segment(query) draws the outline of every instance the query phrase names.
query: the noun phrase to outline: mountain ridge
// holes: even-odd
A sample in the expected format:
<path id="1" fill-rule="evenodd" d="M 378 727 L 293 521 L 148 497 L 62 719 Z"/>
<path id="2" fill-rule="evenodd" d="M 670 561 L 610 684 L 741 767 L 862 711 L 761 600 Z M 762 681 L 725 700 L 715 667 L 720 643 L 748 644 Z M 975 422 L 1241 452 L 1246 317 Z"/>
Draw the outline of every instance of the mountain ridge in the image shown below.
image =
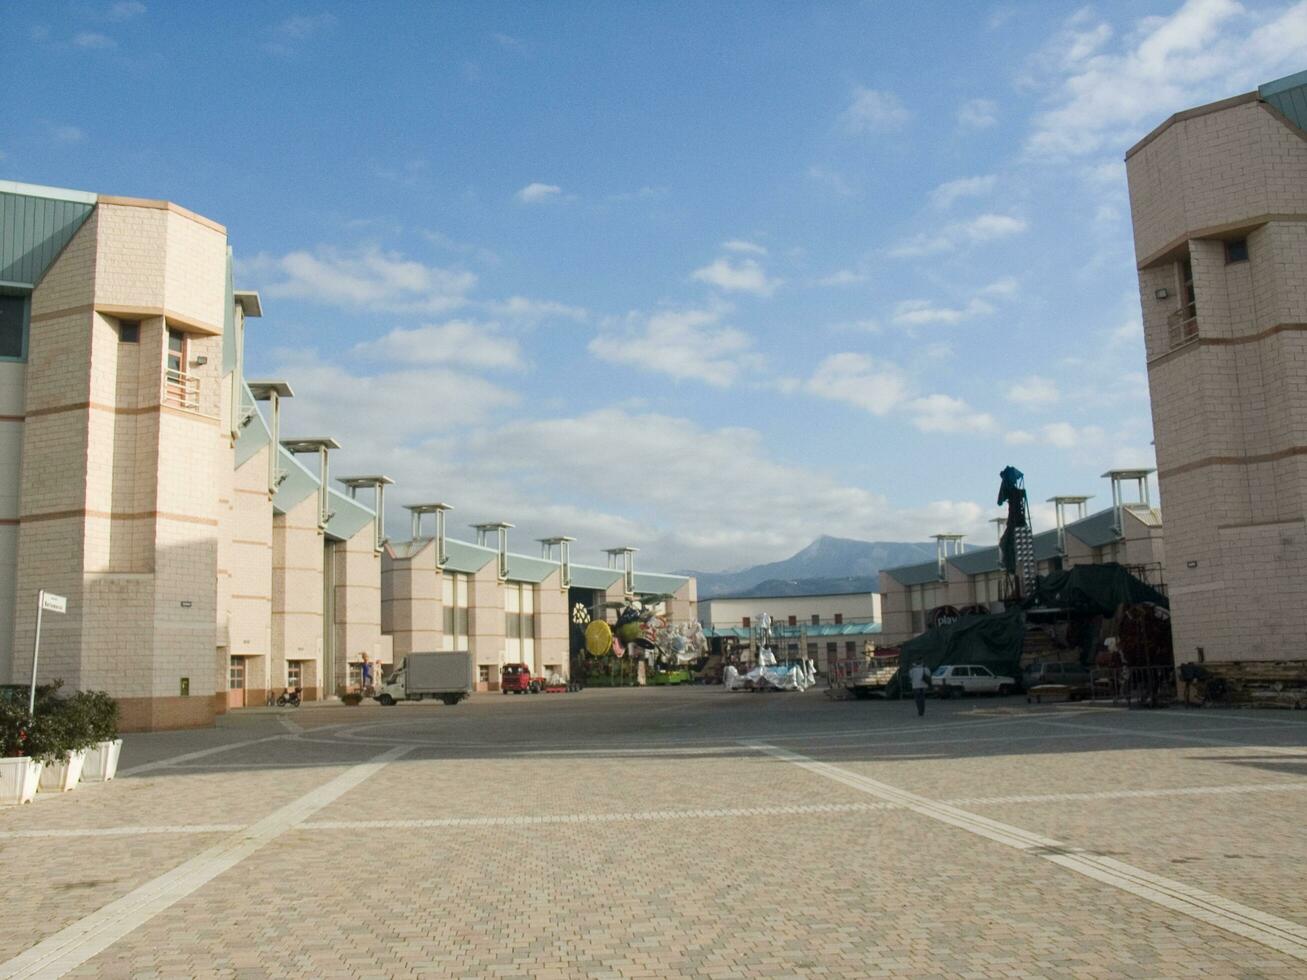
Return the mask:
<path id="1" fill-rule="evenodd" d="M 883 569 L 930 560 L 935 557 L 935 545 L 931 543 L 869 541 L 820 535 L 808 545 L 788 558 L 729 572 L 706 572 L 686 570 L 677 573 L 696 577 L 698 585 L 698 598 L 703 599 L 728 596 L 763 597 L 877 591 L 879 572 Z"/>

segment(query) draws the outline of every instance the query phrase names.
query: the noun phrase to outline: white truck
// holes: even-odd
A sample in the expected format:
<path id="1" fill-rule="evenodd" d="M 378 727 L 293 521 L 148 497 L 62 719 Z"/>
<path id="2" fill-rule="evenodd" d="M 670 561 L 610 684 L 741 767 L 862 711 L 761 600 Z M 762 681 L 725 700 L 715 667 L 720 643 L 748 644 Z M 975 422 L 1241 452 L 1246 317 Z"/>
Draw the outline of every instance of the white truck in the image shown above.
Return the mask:
<path id="1" fill-rule="evenodd" d="M 402 700 L 418 701 L 427 698 L 438 698 L 448 705 L 455 705 L 471 693 L 475 684 L 475 669 L 472 656 L 469 651 L 443 651 L 408 654 L 404 659 L 400 667 L 387 678 L 374 697 L 383 706 L 392 706 Z"/>

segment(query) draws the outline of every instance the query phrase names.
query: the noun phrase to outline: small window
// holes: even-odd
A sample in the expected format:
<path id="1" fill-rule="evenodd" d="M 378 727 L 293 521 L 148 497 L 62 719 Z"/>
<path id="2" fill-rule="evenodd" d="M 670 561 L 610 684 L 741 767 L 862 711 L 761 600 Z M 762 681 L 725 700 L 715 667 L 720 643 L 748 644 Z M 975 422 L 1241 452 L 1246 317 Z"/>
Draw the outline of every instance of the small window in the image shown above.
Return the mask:
<path id="1" fill-rule="evenodd" d="M 837 653 L 838 647 L 836 642 L 827 642 L 827 651 L 828 657 L 833 658 Z"/>
<path id="2" fill-rule="evenodd" d="M 26 356 L 26 351 L 28 299 L 26 295 L 0 294 L 0 359 L 23 360 Z"/>
<path id="3" fill-rule="evenodd" d="M 137 321 L 120 321 L 118 331 L 120 343 L 138 344 L 140 336 L 140 323 Z"/>
<path id="4" fill-rule="evenodd" d="M 856 655 L 856 641 L 846 641 L 845 648 L 846 655 L 851 658 Z"/>
<path id="5" fill-rule="evenodd" d="M 820 618 L 818 614 L 813 614 L 811 617 L 811 625 L 815 626 L 820 624 Z"/>
<path id="6" fill-rule="evenodd" d="M 1227 264 L 1248 261 L 1249 257 L 1248 248 L 1246 239 L 1238 239 L 1236 240 L 1230 240 L 1225 242 L 1225 260 Z"/>
<path id="7" fill-rule="evenodd" d="M 287 661 L 287 686 L 298 689 L 303 687 L 303 665 L 301 661 Z"/>
<path id="8" fill-rule="evenodd" d="M 792 627 L 797 625 L 797 617 L 794 615 L 790 615 L 788 618 L 788 626 Z"/>
<path id="9" fill-rule="evenodd" d="M 751 621 L 750 617 L 746 616 L 742 618 L 742 627 L 746 629 L 751 628 Z"/>
<path id="10" fill-rule="evenodd" d="M 843 624 L 843 615 L 840 613 L 836 613 L 834 616 L 834 623 L 838 625 Z"/>

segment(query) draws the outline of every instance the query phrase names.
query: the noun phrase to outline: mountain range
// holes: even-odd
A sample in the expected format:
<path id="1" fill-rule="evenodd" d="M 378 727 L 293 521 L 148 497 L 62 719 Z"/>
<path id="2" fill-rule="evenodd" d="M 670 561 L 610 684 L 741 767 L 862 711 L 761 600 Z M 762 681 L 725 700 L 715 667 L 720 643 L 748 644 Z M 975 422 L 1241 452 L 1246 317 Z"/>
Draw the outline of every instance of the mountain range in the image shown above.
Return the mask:
<path id="1" fill-rule="evenodd" d="M 686 570 L 679 573 L 697 578 L 699 599 L 727 596 L 758 597 L 879 591 L 878 576 L 881 569 L 930 560 L 936 556 L 934 543 L 888 542 L 872 542 L 823 535 L 789 558 L 730 572 L 707 572 Z"/>

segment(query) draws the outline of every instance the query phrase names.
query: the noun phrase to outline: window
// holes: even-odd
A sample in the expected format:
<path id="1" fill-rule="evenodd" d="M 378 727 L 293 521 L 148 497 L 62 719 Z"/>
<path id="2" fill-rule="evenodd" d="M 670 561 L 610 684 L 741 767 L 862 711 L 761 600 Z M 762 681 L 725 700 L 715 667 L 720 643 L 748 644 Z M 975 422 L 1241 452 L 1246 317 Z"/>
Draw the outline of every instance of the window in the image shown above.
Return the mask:
<path id="1" fill-rule="evenodd" d="M 1187 258 L 1180 263 L 1181 292 L 1183 305 L 1168 316 L 1168 341 L 1171 349 L 1178 347 L 1198 337 L 1198 329 L 1196 309 L 1196 293 L 1191 259 Z"/>
<path id="2" fill-rule="evenodd" d="M 847 656 L 851 658 L 856 656 L 856 641 L 846 641 L 845 648 L 846 657 Z"/>
<path id="3" fill-rule="evenodd" d="M 834 616 L 834 623 L 837 625 L 843 624 L 843 615 L 840 613 L 836 613 Z"/>
<path id="4" fill-rule="evenodd" d="M 300 661 L 288 661 L 287 666 L 287 687 L 299 689 L 303 687 L 303 663 Z"/>
<path id="5" fill-rule="evenodd" d="M 505 602 L 505 651 L 510 661 L 528 663 L 534 660 L 534 586 L 527 583 L 507 582 L 503 585 Z"/>
<path id="6" fill-rule="evenodd" d="M 820 618 L 818 614 L 813 614 L 811 617 L 811 625 L 815 626 L 820 624 Z"/>
<path id="7" fill-rule="evenodd" d="M 24 295 L 0 294 L 0 359 L 25 360 L 27 353 L 28 311 L 28 297 Z"/>
<path id="8" fill-rule="evenodd" d="M 815 661 L 818 654 L 818 644 L 811 642 L 807 644 L 807 657 L 810 659 Z"/>
<path id="9" fill-rule="evenodd" d="M 746 616 L 742 618 L 742 627 L 746 629 L 751 628 L 751 621 L 750 617 Z"/>
<path id="10" fill-rule="evenodd" d="M 798 658 L 799 654 L 799 643 L 791 641 L 787 645 L 787 657 L 792 660 Z"/>
<path id="11" fill-rule="evenodd" d="M 171 373 L 181 374 L 185 372 L 187 343 L 185 334 L 170 327 L 167 332 L 168 337 L 167 370 Z"/>
<path id="12" fill-rule="evenodd" d="M 1249 261 L 1249 253 L 1246 239 L 1238 239 L 1225 242 L 1225 260 L 1227 264 Z"/>
<path id="13" fill-rule="evenodd" d="M 489 665 L 479 665 L 478 670 L 478 674 L 479 682 L 483 684 L 488 684 L 490 680 L 490 671 L 491 669 Z"/>
<path id="14" fill-rule="evenodd" d="M 229 664 L 229 689 L 234 690 L 240 690 L 245 688 L 245 666 L 243 657 L 231 657 Z"/>
<path id="15" fill-rule="evenodd" d="M 828 642 L 826 646 L 827 650 L 828 659 L 833 659 L 836 657 L 838 650 L 838 645 L 834 642 Z"/>
<path id="16" fill-rule="evenodd" d="M 442 650 L 469 650 L 468 635 L 468 599 L 469 577 L 465 574 L 446 572 L 442 574 L 442 605 L 443 619 Z"/>
<path id="17" fill-rule="evenodd" d="M 793 627 L 797 625 L 797 617 L 794 615 L 788 615 L 788 626 Z"/>
<path id="18" fill-rule="evenodd" d="M 118 328 L 118 335 L 120 343 L 138 344 L 140 336 L 140 323 L 137 321 L 120 321 Z"/>

